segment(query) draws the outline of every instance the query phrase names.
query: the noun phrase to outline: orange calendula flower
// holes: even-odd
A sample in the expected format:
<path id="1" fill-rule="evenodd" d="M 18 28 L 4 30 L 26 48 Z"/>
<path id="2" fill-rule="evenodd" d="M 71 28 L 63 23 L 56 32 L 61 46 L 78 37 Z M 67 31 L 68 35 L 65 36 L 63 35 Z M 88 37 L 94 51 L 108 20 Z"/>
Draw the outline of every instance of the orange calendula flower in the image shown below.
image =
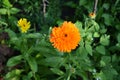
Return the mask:
<path id="1" fill-rule="evenodd" d="M 89 13 L 89 17 L 93 19 L 97 16 L 96 15 L 94 12 L 90 12 L 92 13 Z"/>
<path id="2" fill-rule="evenodd" d="M 28 23 L 26 18 L 22 18 L 18 21 L 18 25 L 22 33 L 26 33 L 27 31 L 30 27 L 30 23 L 29 21 Z"/>
<path id="3" fill-rule="evenodd" d="M 50 42 L 54 44 L 51 44 L 55 47 L 53 48 L 57 48 L 59 51 L 64 52 L 71 52 L 71 50 L 75 49 L 78 45 L 81 39 L 81 38 L 80 34 L 79 29 L 75 26 L 76 25 L 70 22 L 65 21 L 60 27 L 54 27 L 52 30 L 50 37 Z"/>

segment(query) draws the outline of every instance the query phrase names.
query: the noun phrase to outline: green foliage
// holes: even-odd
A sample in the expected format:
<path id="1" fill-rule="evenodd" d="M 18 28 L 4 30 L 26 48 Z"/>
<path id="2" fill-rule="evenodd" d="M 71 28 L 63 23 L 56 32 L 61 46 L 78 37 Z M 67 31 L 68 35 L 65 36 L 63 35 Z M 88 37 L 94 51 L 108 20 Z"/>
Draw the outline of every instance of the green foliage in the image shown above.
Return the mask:
<path id="1" fill-rule="evenodd" d="M 104 55 L 105 53 L 105 47 L 101 45 L 96 47 L 96 51 Z"/>
<path id="2" fill-rule="evenodd" d="M 20 63 L 22 59 L 22 55 L 18 55 L 20 56 L 17 56 L 10 58 L 8 62 L 7 61 L 7 66 L 10 67 L 14 66 Z"/>
<path id="3" fill-rule="evenodd" d="M 8 79 L 15 80 L 19 80 L 20 79 L 20 75 L 23 70 L 16 69 L 12 71 L 7 73 L 6 77 L 5 75 L 5 80 L 10 80 Z"/>
<path id="4" fill-rule="evenodd" d="M 0 32 L 6 32 L 9 36 L 8 40 L 4 39 L 5 36 L 0 35 L 0 54 L 0 58 L 4 56 L 6 61 L 2 63 L 0 60 L 0 65 L 4 64 L 5 69 L 4 73 L 1 73 L 2 68 L 0 67 L 0 78 L 2 77 L 6 80 L 119 80 L 120 76 L 120 66 L 119 68 L 120 58 L 119 54 L 120 52 L 120 16 L 119 18 L 120 10 L 120 0 L 113 1 L 103 0 L 99 0 L 97 7 L 97 11 L 95 20 L 87 16 L 93 10 L 94 1 L 88 0 L 24 0 L 0 0 Z M 53 27 L 61 24 L 64 21 L 72 21 L 76 25 L 80 32 L 81 40 L 77 48 L 69 53 L 64 53 L 59 51 L 53 47 L 49 40 L 52 28 Z M 31 23 L 31 29 L 26 33 L 20 33 L 17 24 L 18 19 L 23 17 L 28 19 Z M 1 53 L 2 48 L 1 47 L 3 44 L 10 48 L 12 52 L 6 49 Z M 13 52 L 12 56 L 5 56 L 8 55 Z M 6 51 L 10 52 L 9 54 L 3 52 Z"/>

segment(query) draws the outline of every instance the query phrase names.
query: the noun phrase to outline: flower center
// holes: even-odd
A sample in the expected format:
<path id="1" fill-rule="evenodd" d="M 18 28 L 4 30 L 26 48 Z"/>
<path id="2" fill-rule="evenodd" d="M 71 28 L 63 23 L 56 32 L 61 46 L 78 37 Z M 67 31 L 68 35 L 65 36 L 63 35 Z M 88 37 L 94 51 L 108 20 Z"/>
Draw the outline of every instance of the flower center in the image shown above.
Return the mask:
<path id="1" fill-rule="evenodd" d="M 23 27 L 25 27 L 25 24 L 23 24 Z"/>
<path id="2" fill-rule="evenodd" d="M 65 34 L 64 33 L 64 37 L 67 37 L 69 35 Z"/>

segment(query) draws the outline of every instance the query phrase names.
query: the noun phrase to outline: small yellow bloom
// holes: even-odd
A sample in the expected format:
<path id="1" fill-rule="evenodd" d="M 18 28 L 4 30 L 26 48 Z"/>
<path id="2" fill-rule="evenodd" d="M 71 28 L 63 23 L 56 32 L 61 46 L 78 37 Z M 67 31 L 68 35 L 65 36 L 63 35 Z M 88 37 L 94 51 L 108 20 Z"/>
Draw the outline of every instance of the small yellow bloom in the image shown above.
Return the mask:
<path id="1" fill-rule="evenodd" d="M 89 13 L 89 17 L 93 19 L 97 16 L 96 15 L 94 12 L 90 12 L 92 13 Z"/>
<path id="2" fill-rule="evenodd" d="M 64 52 L 71 52 L 71 50 L 75 49 L 78 45 L 81 39 L 81 36 L 79 30 L 76 26 L 74 26 L 76 25 L 71 22 L 69 22 L 65 21 L 60 27 L 54 27 L 52 30 L 50 37 L 50 41 L 54 47 L 55 49 L 56 47 L 59 51 Z"/>
<path id="3" fill-rule="evenodd" d="M 18 25 L 22 33 L 26 33 L 28 29 L 29 29 L 31 25 L 30 26 L 30 22 L 29 21 L 28 23 L 26 18 L 22 18 L 18 21 Z"/>

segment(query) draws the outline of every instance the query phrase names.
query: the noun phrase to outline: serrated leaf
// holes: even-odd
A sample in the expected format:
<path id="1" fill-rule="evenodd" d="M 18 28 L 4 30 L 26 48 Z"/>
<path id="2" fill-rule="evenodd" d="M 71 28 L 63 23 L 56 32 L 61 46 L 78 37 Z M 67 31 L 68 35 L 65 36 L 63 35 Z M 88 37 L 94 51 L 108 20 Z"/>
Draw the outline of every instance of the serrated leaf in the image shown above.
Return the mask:
<path id="1" fill-rule="evenodd" d="M 105 47 L 101 45 L 96 47 L 96 51 L 99 52 L 99 53 L 104 55 L 105 53 Z"/>
<path id="2" fill-rule="evenodd" d="M 108 35 L 102 35 L 100 38 L 100 43 L 105 46 L 109 45 L 109 40 L 110 36 Z"/>
<path id="3" fill-rule="evenodd" d="M 88 53 L 92 56 L 92 46 L 88 44 L 86 44 L 85 47 Z"/>
<path id="4" fill-rule="evenodd" d="M 16 56 L 9 59 L 7 63 L 7 66 L 11 67 L 16 65 L 20 63 L 23 58 L 22 55 L 18 55 L 20 56 Z"/>
<path id="5" fill-rule="evenodd" d="M 29 56 L 29 58 L 27 58 L 28 63 L 31 69 L 34 73 L 37 72 L 38 68 L 37 63 L 35 59 L 35 58 Z"/>

